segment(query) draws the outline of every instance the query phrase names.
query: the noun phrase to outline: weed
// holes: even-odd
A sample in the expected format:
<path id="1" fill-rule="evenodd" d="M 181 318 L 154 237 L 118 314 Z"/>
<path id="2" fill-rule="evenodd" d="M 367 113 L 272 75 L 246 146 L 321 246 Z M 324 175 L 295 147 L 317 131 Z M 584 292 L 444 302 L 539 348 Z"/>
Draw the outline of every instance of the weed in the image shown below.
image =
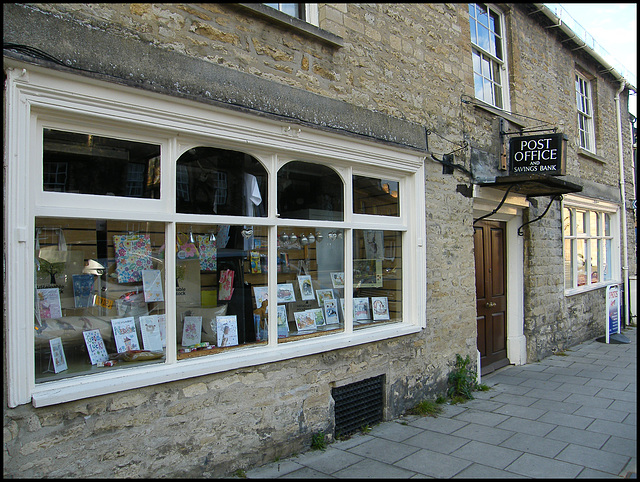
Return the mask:
<path id="1" fill-rule="evenodd" d="M 442 404 L 446 403 L 447 399 L 443 396 L 441 395 L 436 398 L 436 403 L 438 404 Z"/>
<path id="2" fill-rule="evenodd" d="M 370 432 L 371 431 L 371 427 L 367 424 L 363 424 L 361 427 L 361 432 L 364 434 L 366 434 Z"/>
<path id="3" fill-rule="evenodd" d="M 469 367 L 470 363 L 470 357 L 467 355 L 464 359 L 458 354 L 456 354 L 456 358 L 455 369 L 449 374 L 448 381 L 450 386 L 447 393 L 453 400 L 456 397 L 461 397 L 468 400 L 474 399 L 472 391 L 477 389 L 477 376 L 476 371 Z"/>
<path id="4" fill-rule="evenodd" d="M 479 391 L 488 391 L 492 388 L 490 386 L 480 383 L 482 384 L 478 384 L 476 389 Z"/>
<path id="5" fill-rule="evenodd" d="M 243 478 L 247 478 L 246 473 L 244 469 L 237 469 L 234 473 L 233 475 L 236 477 Z"/>
<path id="6" fill-rule="evenodd" d="M 324 451 L 326 448 L 326 444 L 325 435 L 322 431 L 312 435 L 312 438 L 311 449 L 316 450 L 320 450 Z"/>
<path id="7" fill-rule="evenodd" d="M 430 400 L 424 400 L 409 410 L 408 409 L 408 413 L 416 415 L 436 417 L 437 414 L 441 413 L 443 409 L 437 403 Z"/>

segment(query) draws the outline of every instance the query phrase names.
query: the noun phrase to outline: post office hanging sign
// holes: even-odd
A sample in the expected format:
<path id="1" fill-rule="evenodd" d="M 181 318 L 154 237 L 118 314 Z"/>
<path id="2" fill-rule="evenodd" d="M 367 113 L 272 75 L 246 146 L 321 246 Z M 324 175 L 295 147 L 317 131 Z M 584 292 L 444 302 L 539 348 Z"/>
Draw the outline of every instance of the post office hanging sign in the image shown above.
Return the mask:
<path id="1" fill-rule="evenodd" d="M 531 174 L 566 175 L 566 159 L 567 137 L 561 133 L 554 133 L 541 135 L 518 137 L 510 138 L 510 174 Z"/>

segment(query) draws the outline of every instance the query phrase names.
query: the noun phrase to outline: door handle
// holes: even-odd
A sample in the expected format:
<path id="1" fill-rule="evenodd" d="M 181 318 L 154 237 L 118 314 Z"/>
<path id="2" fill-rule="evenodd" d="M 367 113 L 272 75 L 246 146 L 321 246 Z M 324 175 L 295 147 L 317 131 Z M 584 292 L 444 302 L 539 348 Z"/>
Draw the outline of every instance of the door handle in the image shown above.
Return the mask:
<path id="1" fill-rule="evenodd" d="M 494 302 L 487 302 L 485 306 L 487 308 L 491 308 L 496 306 L 496 303 Z"/>

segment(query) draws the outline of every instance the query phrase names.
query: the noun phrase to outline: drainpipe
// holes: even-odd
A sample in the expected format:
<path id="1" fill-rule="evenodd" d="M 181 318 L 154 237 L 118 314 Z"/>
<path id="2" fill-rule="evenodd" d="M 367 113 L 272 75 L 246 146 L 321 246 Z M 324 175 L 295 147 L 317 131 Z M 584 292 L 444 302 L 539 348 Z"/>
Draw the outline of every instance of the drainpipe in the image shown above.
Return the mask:
<path id="1" fill-rule="evenodd" d="M 627 85 L 626 81 L 622 80 L 620 86 L 615 96 L 618 142 L 619 170 L 620 181 L 619 181 L 622 207 L 623 257 L 623 267 L 622 265 L 624 287 L 625 305 L 625 322 L 624 326 L 629 326 L 629 273 L 627 247 L 627 222 L 626 211 L 625 188 L 624 166 L 623 157 L 623 143 L 620 106 L 620 95 Z"/>

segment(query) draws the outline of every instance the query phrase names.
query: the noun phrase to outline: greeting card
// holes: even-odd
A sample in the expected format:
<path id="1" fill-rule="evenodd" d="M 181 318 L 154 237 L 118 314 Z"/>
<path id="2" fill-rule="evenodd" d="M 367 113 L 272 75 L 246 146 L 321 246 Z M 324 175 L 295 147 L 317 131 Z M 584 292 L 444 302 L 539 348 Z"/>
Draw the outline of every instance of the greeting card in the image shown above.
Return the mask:
<path id="1" fill-rule="evenodd" d="M 277 305 L 277 313 L 278 337 L 284 337 L 288 336 L 289 331 L 287 318 L 286 305 Z"/>
<path id="2" fill-rule="evenodd" d="M 58 337 L 53 339 L 49 340 L 50 349 L 55 373 L 58 373 L 67 369 L 67 363 L 63 347 L 61 338 Z"/>
<path id="3" fill-rule="evenodd" d="M 160 329 L 160 325 L 158 319 L 159 315 L 151 315 L 147 316 L 140 316 L 140 330 L 144 349 L 152 351 L 162 351 L 163 347 L 163 342 Z"/>
<path id="4" fill-rule="evenodd" d="M 74 304 L 76 308 L 83 308 L 92 306 L 92 299 L 94 280 L 94 275 L 90 274 L 73 274 L 72 279 L 74 295 Z"/>
<path id="5" fill-rule="evenodd" d="M 372 306 L 373 320 L 389 320 L 388 297 L 371 297 Z"/>
<path id="6" fill-rule="evenodd" d="M 162 280 L 161 271 L 153 269 L 154 270 L 142 270 L 142 278 L 145 302 L 155 302 L 164 301 L 162 286 Z"/>
<path id="7" fill-rule="evenodd" d="M 141 272 L 144 269 L 152 269 L 150 237 L 147 235 L 126 234 L 126 235 L 113 235 L 116 263 L 117 283 L 139 282 L 142 279 Z"/>
<path id="8" fill-rule="evenodd" d="M 307 311 L 302 312 L 294 312 L 294 316 L 298 332 L 309 332 L 317 330 L 316 323 L 316 319 L 313 313 Z"/>
<path id="9" fill-rule="evenodd" d="M 105 362 L 109 360 L 105 345 L 99 330 L 95 328 L 95 330 L 84 331 L 83 335 L 92 366 L 101 362 Z"/>
<path id="10" fill-rule="evenodd" d="M 220 273 L 218 297 L 219 300 L 229 300 L 232 298 L 233 292 L 234 271 L 230 269 L 226 269 Z"/>
<path id="11" fill-rule="evenodd" d="M 42 288 L 37 290 L 37 295 L 39 315 L 41 319 L 56 318 L 62 317 L 59 288 Z"/>
<path id="12" fill-rule="evenodd" d="M 237 316 L 235 315 L 216 316 L 217 328 L 217 347 L 223 347 L 238 345 Z"/>
<path id="13" fill-rule="evenodd" d="M 338 300 L 330 298 L 324 299 L 324 309 L 326 324 L 335 324 L 339 323 L 338 306 Z"/>
<path id="14" fill-rule="evenodd" d="M 134 316 L 116 319 L 112 319 L 111 322 L 114 335 L 114 340 L 116 347 L 118 353 L 122 353 L 127 351 L 140 350 L 140 345 L 138 340 Z"/>
<path id="15" fill-rule="evenodd" d="M 217 271 L 217 247 L 216 238 L 211 235 L 197 235 L 200 263 L 200 271 Z"/>
<path id="16" fill-rule="evenodd" d="M 313 289 L 311 275 L 297 275 L 302 300 L 311 300 L 315 299 L 314 291 Z"/>
<path id="17" fill-rule="evenodd" d="M 182 338 L 182 346 L 192 346 L 197 344 L 201 342 L 202 328 L 202 316 L 185 316 L 184 318 Z"/>

